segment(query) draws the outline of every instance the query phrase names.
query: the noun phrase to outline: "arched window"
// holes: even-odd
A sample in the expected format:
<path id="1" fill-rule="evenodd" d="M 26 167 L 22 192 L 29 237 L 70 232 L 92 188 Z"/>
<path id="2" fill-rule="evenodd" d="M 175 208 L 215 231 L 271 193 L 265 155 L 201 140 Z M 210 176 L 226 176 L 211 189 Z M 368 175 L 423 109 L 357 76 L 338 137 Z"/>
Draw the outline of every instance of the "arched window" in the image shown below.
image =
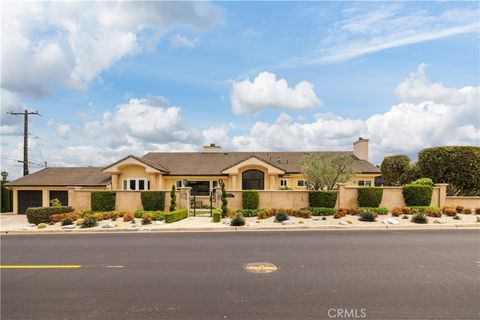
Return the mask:
<path id="1" fill-rule="evenodd" d="M 242 173 L 242 189 L 245 190 L 264 190 L 264 173 L 259 170 L 255 170 L 251 169 L 253 170 L 247 170 Z"/>

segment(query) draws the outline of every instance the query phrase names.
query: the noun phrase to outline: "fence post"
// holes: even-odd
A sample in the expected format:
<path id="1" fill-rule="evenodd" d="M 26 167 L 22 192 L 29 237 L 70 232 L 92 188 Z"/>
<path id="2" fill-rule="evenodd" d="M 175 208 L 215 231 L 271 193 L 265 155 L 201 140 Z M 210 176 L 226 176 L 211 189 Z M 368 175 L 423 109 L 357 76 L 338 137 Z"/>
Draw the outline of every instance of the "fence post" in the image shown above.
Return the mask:
<path id="1" fill-rule="evenodd" d="M 179 209 L 187 209 L 188 212 L 190 212 L 190 201 L 191 187 L 183 187 L 179 188 L 180 193 L 179 198 Z"/>
<path id="2" fill-rule="evenodd" d="M 447 189 L 448 183 L 438 183 L 434 185 L 437 187 L 439 187 L 438 202 L 438 207 L 444 207 L 446 202 L 447 193 Z"/>
<path id="3" fill-rule="evenodd" d="M 337 200 L 338 207 L 336 208 L 342 208 L 347 207 L 344 205 L 345 201 L 345 191 L 346 183 L 337 183 L 338 189 L 338 193 Z"/>

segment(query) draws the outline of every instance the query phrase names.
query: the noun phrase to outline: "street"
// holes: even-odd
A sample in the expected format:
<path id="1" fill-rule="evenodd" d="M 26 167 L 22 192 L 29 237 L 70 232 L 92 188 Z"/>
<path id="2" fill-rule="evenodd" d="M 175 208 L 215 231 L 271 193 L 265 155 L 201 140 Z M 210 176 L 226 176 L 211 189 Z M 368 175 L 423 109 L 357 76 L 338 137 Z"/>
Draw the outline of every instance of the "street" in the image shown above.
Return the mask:
<path id="1" fill-rule="evenodd" d="M 480 315 L 480 232 L 476 230 L 419 231 L 240 232 L 184 233 L 76 234 L 58 235 L 9 235 L 1 237 L 1 266 L 81 266 L 69 268 L 53 268 L 1 269 L 1 319 L 300 319 L 340 319 L 351 318 L 382 319 L 478 319 Z M 245 270 L 245 265 L 254 262 L 269 262 L 278 268 L 270 273 L 252 273 Z"/>

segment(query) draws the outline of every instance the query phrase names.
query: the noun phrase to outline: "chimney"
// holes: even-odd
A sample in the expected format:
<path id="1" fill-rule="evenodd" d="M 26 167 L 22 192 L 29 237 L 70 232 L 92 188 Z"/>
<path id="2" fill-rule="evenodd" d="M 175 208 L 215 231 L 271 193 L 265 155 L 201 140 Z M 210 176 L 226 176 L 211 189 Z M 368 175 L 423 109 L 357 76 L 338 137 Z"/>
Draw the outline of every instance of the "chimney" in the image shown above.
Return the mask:
<path id="1" fill-rule="evenodd" d="M 221 153 L 222 151 L 222 147 L 214 144 L 215 143 L 212 143 L 208 146 L 204 146 L 203 148 L 203 152 L 206 153 Z"/>
<path id="2" fill-rule="evenodd" d="M 370 140 L 359 137 L 357 141 L 353 143 L 353 155 L 357 157 L 358 159 L 363 160 L 367 160 L 368 162 L 368 145 L 369 141 Z"/>

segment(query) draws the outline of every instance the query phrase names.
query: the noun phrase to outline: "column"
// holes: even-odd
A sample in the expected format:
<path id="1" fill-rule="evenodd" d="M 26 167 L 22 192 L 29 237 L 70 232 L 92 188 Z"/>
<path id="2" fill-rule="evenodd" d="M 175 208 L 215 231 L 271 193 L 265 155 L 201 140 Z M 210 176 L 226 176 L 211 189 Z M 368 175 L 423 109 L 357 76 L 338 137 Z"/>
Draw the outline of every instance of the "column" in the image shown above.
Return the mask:
<path id="1" fill-rule="evenodd" d="M 269 191 L 270 190 L 275 190 L 279 188 L 276 186 L 275 179 L 275 175 L 269 175 L 270 179 Z"/>
<path id="2" fill-rule="evenodd" d="M 18 190 L 15 188 L 13 188 L 12 191 L 12 211 L 14 214 L 18 214 Z"/>
<path id="3" fill-rule="evenodd" d="M 233 190 L 237 190 L 238 189 L 237 186 L 237 175 L 231 175 L 231 188 L 229 189 Z"/>
<path id="4" fill-rule="evenodd" d="M 180 209 L 185 209 L 190 210 L 190 201 L 191 187 L 181 187 L 183 188 L 179 188 L 179 196 L 176 198 L 178 199 L 177 204 L 177 210 Z"/>
<path id="5" fill-rule="evenodd" d="M 112 173 L 111 180 L 111 189 L 114 190 L 118 190 L 118 180 L 119 174 L 116 173 Z"/>
<path id="6" fill-rule="evenodd" d="M 49 190 L 45 189 L 43 189 L 42 192 L 42 205 L 43 207 L 47 207 L 50 206 L 50 201 Z"/>
<path id="7" fill-rule="evenodd" d="M 154 191 L 159 189 L 157 189 L 157 185 L 156 174 L 155 173 L 149 173 L 150 189 L 150 190 Z"/>
<path id="8" fill-rule="evenodd" d="M 448 183 L 438 183 L 434 185 L 439 188 L 438 203 L 438 207 L 442 207 L 445 206 L 447 194 L 447 189 Z"/>
<path id="9" fill-rule="evenodd" d="M 345 191 L 346 183 L 338 183 L 338 188 L 337 205 L 338 205 L 337 208 L 342 208 L 346 207 L 345 204 L 346 199 L 345 198 Z"/>

